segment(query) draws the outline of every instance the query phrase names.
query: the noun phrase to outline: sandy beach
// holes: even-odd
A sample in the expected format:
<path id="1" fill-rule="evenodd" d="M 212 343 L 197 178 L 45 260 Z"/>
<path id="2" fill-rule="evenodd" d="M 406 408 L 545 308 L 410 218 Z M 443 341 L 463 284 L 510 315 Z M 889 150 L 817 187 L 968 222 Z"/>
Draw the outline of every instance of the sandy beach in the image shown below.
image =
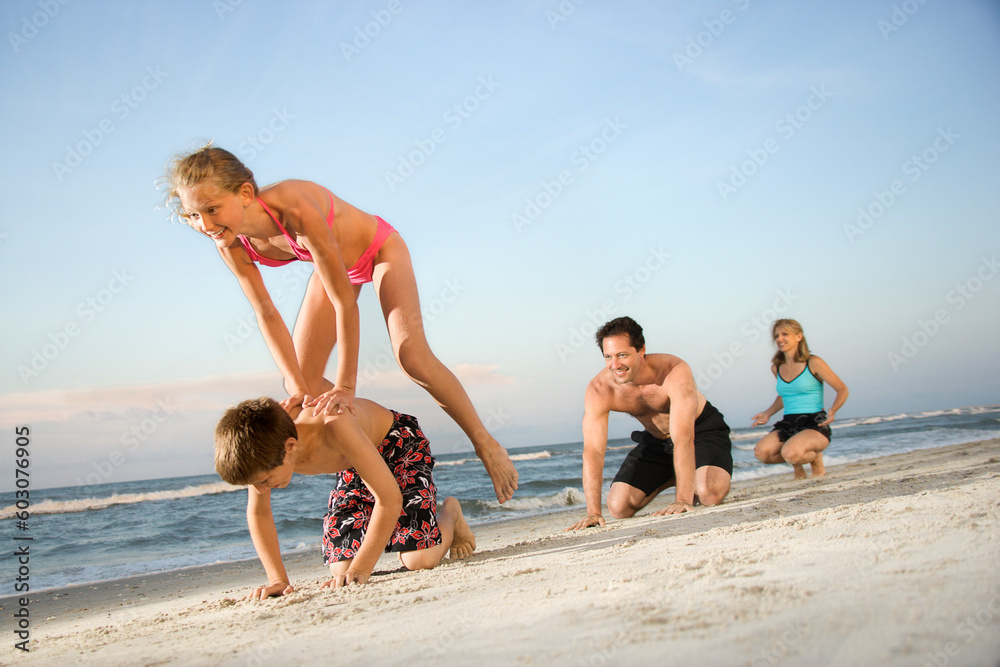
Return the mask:
<path id="1" fill-rule="evenodd" d="M 261 602 L 241 601 L 250 586 L 264 581 L 258 562 L 227 564 L 31 594 L 29 654 L 15 649 L 16 634 L 5 630 L 4 664 L 201 665 L 317 664 L 334 661 L 370 665 L 453 664 L 662 665 L 1000 665 L 1000 439 L 831 466 L 826 477 L 797 482 L 788 474 L 736 483 L 724 504 L 673 517 L 640 516 L 575 533 L 562 532 L 583 510 L 477 527 L 478 550 L 473 557 L 424 572 L 402 572 L 393 557 L 383 557 L 370 585 L 339 590 L 319 589 L 325 570 L 317 553 L 297 554 L 286 561 L 298 590 L 288 597 Z M 19 604 L 11 597 L 1 599 L 6 629 Z M 664 507 L 673 497 L 668 491 L 649 510 Z"/>

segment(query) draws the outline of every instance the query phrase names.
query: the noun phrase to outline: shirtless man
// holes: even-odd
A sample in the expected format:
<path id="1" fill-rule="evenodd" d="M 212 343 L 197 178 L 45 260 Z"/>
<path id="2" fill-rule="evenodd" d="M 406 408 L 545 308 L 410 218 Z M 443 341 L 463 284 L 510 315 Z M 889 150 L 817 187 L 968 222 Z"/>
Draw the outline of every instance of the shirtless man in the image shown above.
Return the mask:
<path id="1" fill-rule="evenodd" d="M 630 518 L 666 488 L 676 486 L 674 503 L 652 515 L 674 514 L 693 510 L 696 500 L 704 505 L 715 505 L 722 501 L 729 492 L 732 469 L 730 430 L 719 411 L 710 404 L 697 388 L 690 367 L 680 358 L 667 354 L 646 354 L 642 327 L 629 317 L 619 317 L 605 324 L 596 334 L 595 338 L 604 355 L 606 368 L 591 380 L 586 390 L 583 426 L 583 482 L 588 515 L 566 530 L 572 530 L 606 524 L 600 510 L 609 413 L 613 411 L 632 414 L 646 430 L 633 432 L 632 439 L 639 444 L 629 453 L 612 483 L 607 500 L 608 510 L 614 518 Z"/>

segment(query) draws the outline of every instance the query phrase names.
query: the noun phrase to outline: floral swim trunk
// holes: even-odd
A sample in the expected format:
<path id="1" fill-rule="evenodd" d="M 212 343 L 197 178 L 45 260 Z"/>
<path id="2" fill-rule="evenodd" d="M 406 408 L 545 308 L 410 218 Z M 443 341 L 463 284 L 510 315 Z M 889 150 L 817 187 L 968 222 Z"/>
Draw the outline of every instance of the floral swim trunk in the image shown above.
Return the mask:
<path id="1" fill-rule="evenodd" d="M 436 489 L 432 477 L 434 463 L 429 444 L 414 417 L 393 411 L 394 423 L 378 448 L 380 454 L 392 472 L 402 493 L 403 507 L 391 538 L 385 549 L 386 552 L 404 552 L 428 548 L 441 544 L 441 536 L 436 517 Z M 324 563 L 329 564 L 355 557 L 369 524 L 376 500 L 355 470 L 349 469 L 338 473 L 338 483 L 331 493 L 324 521 L 322 548 Z"/>

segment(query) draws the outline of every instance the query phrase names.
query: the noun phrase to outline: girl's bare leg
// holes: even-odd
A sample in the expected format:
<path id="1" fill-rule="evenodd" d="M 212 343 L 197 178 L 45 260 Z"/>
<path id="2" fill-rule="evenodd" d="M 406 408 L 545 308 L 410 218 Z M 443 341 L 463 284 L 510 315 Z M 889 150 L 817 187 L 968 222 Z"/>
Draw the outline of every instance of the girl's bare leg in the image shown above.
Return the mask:
<path id="1" fill-rule="evenodd" d="M 518 474 L 506 451 L 492 436 L 483 424 L 462 385 L 454 375 L 431 351 L 425 336 L 416 283 L 409 254 L 405 244 L 398 234 L 392 234 L 378 253 L 374 273 L 374 286 L 381 305 L 395 356 L 402 370 L 416 383 L 426 389 L 447 414 L 459 425 L 471 441 L 493 483 L 498 501 L 502 503 L 511 498 L 518 485 Z"/>
<path id="2" fill-rule="evenodd" d="M 804 479 L 806 475 L 803 466 L 807 463 L 811 465 L 814 476 L 822 476 L 826 473 L 822 458 L 822 451 L 828 446 L 830 441 L 822 434 L 812 429 L 808 429 L 800 432 L 791 437 L 782 447 L 781 456 L 796 468 L 796 479 Z"/>
<path id="3" fill-rule="evenodd" d="M 795 479 L 806 479 L 806 474 L 801 462 L 797 462 L 787 461 L 783 456 L 783 444 L 779 439 L 777 431 L 771 431 L 759 441 L 755 447 L 755 457 L 760 461 L 767 464 L 786 463 L 790 463 L 793 467 L 793 474 Z"/>
<path id="4" fill-rule="evenodd" d="M 336 311 L 326 292 L 318 273 L 314 270 L 309 280 L 294 328 L 293 340 L 299 367 L 314 398 L 331 389 L 334 384 L 325 378 L 325 370 L 331 353 L 337 341 Z M 362 286 L 355 286 L 356 295 Z"/>

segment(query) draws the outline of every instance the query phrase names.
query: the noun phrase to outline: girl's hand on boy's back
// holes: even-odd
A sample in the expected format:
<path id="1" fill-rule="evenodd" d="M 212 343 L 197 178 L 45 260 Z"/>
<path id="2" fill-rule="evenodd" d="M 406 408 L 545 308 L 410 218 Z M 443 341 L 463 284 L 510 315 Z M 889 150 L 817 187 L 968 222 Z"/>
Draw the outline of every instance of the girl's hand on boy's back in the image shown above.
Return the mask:
<path id="1" fill-rule="evenodd" d="M 286 412 L 291 413 L 292 410 L 298 407 L 303 407 L 313 400 L 311 396 L 307 394 L 295 394 L 279 402 L 281 406 Z"/>
<path id="2" fill-rule="evenodd" d="M 331 415 L 349 413 L 356 416 L 355 393 L 352 388 L 337 385 L 332 389 L 311 400 L 303 402 L 303 404 L 314 408 L 314 414 L 324 414 Z"/>
<path id="3" fill-rule="evenodd" d="M 272 597 L 288 595 L 295 590 L 293 586 L 287 582 L 277 582 L 277 583 L 252 589 L 245 599 L 250 600 L 263 600 Z"/>

